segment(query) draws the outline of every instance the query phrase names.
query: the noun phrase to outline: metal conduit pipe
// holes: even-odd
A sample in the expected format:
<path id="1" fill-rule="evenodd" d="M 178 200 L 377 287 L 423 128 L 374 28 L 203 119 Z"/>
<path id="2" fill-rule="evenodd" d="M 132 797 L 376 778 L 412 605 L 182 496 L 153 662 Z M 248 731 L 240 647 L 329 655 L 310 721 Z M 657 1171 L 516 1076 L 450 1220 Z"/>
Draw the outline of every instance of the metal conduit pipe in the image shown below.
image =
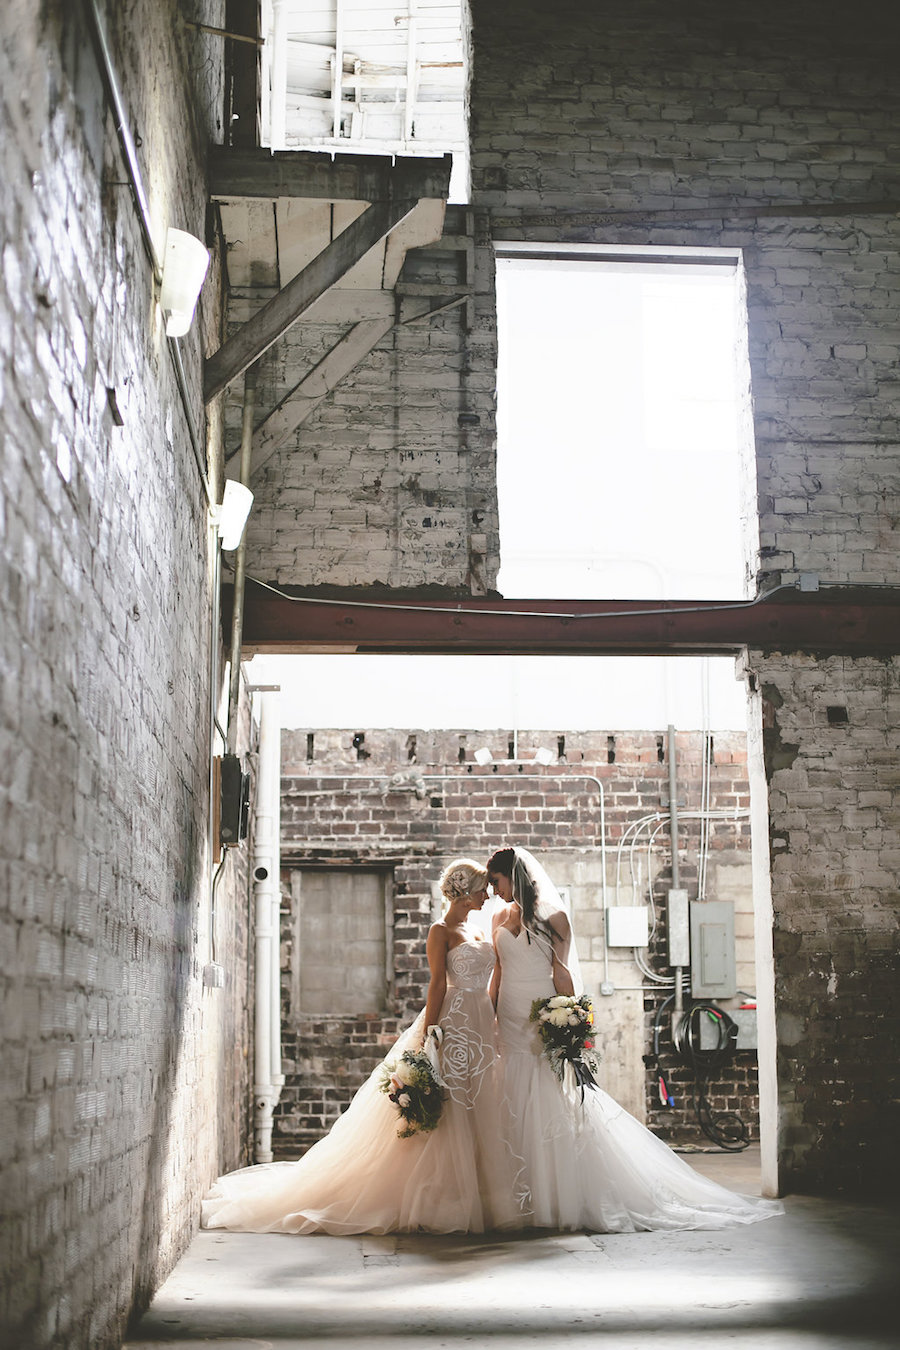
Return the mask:
<path id="1" fill-rule="evenodd" d="M 214 855 L 217 811 L 219 806 L 215 799 L 216 733 L 220 734 L 224 746 L 225 738 L 218 720 L 218 685 L 219 681 L 218 640 L 220 609 L 221 553 L 217 529 L 213 525 L 210 530 L 211 546 L 213 551 L 212 606 L 210 618 L 209 661 L 208 677 L 209 681 L 209 767 L 208 780 L 209 806 L 207 814 L 207 844 L 209 859 L 209 962 L 215 965 L 217 961 L 216 925 L 216 889 L 218 874 L 217 865 L 219 861 Z"/>
<path id="2" fill-rule="evenodd" d="M 672 888 L 678 890 L 680 885 L 677 790 L 676 738 L 674 725 L 669 723 L 667 730 L 668 775 L 669 785 L 669 816 L 670 820 Z M 674 992 L 673 1021 L 678 1022 L 683 1012 L 683 968 L 677 965 L 674 969 Z"/>
<path id="3" fill-rule="evenodd" d="M 260 1163 L 272 1161 L 273 1114 L 285 1079 L 281 1071 L 280 954 L 280 728 L 277 693 L 263 693 L 261 697 L 258 770 L 253 853 L 253 871 L 255 914 L 255 968 L 254 1089 L 255 1161 Z"/>
<path id="4" fill-rule="evenodd" d="M 245 590 L 246 526 L 235 557 L 227 731 L 228 735 L 228 754 L 235 754 L 237 742 L 237 714 L 240 690 L 240 664 Z M 245 375 L 239 471 L 239 480 L 242 485 L 249 486 L 252 450 L 253 428 L 258 370 L 258 364 L 248 368 Z"/>
<path id="5" fill-rule="evenodd" d="M 154 240 L 149 202 L 123 96 L 111 53 L 99 0 L 89 0 L 87 11 L 91 26 L 102 79 L 112 108 L 118 141 L 130 183 L 144 244 L 157 286 L 162 282 L 163 267 Z M 167 342 L 194 458 L 208 504 L 213 505 L 212 493 L 193 419 L 179 340 L 170 336 Z"/>
<path id="6" fill-rule="evenodd" d="M 502 780 L 522 781 L 529 780 L 564 782 L 586 781 L 596 785 L 599 799 L 600 817 L 601 888 L 604 917 L 608 903 L 605 801 L 604 784 L 598 777 L 588 774 L 569 774 L 556 776 L 541 774 L 515 773 L 492 773 L 474 778 L 462 774 L 442 775 L 422 774 L 421 779 L 430 783 L 451 783 L 474 782 L 481 784 Z M 371 782 L 392 782 L 394 775 L 352 775 L 355 778 Z M 609 961 L 607 945 L 604 941 L 604 982 L 609 982 Z M 293 794 L 299 796 L 316 796 L 331 795 L 321 790 Z M 408 790 L 408 785 L 398 785 L 398 791 Z"/>

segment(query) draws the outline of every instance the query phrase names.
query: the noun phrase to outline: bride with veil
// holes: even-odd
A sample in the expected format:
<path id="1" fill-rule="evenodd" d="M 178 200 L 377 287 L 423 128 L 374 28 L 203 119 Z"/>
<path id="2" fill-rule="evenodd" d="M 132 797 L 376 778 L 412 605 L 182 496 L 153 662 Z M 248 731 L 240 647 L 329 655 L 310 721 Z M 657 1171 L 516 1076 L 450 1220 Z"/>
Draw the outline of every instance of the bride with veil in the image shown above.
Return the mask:
<path id="1" fill-rule="evenodd" d="M 570 913 L 544 869 L 526 849 L 502 848 L 488 860 L 488 876 L 495 894 L 504 902 L 494 915 L 494 942 L 497 959 L 492 983 L 507 1090 L 514 1118 L 513 1148 L 523 1158 L 533 1211 L 528 1222 L 536 1227 L 601 1232 L 680 1229 L 716 1229 L 751 1223 L 783 1212 L 779 1202 L 737 1195 L 700 1175 L 596 1085 L 583 1091 L 557 1076 L 543 1052 L 531 1014 L 533 1000 L 583 993 Z"/>
<path id="2" fill-rule="evenodd" d="M 331 1131 L 296 1162 L 276 1162 L 243 1169 L 220 1178 L 202 1204 L 202 1226 L 256 1232 L 352 1234 L 421 1231 L 442 1233 L 521 1228 L 526 1225 L 530 1199 L 522 1180 L 522 1162 L 509 1146 L 512 1126 L 499 1063 L 494 1011 L 488 990 L 495 959 L 492 943 L 473 919 L 488 898 L 486 869 L 468 859 L 457 859 L 446 868 L 439 881 L 445 904 L 444 917 L 430 928 L 427 949 L 431 975 L 426 1006 L 359 1090 Z M 406 1053 L 426 1050 L 445 1098 L 437 1127 L 401 1133 L 402 1082 L 391 1098 L 385 1087 L 386 1076 Z"/>

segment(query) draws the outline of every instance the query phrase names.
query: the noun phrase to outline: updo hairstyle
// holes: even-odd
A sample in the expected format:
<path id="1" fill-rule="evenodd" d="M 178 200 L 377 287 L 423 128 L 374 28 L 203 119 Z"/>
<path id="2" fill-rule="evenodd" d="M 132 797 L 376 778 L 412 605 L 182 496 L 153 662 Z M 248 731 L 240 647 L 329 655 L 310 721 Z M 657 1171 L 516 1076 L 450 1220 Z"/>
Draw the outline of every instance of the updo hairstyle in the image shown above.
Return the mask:
<path id="1" fill-rule="evenodd" d="M 488 878 L 486 869 L 472 859 L 460 858 L 451 862 L 442 873 L 438 883 L 443 897 L 445 909 L 454 901 L 487 887 Z"/>

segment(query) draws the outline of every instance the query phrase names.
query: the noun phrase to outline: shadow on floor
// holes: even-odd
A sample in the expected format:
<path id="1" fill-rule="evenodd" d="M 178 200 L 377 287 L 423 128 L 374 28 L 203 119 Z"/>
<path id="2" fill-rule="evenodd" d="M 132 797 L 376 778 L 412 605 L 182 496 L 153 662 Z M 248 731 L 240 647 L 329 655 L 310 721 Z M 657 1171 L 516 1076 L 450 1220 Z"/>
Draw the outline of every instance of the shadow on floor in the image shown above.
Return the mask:
<path id="1" fill-rule="evenodd" d="M 221 1349 L 366 1346 L 379 1350 L 399 1350 L 414 1338 L 417 1345 L 455 1347 L 486 1342 L 493 1350 L 600 1344 L 607 1350 L 723 1350 L 872 1350 L 897 1344 L 896 1252 L 900 1225 L 893 1214 L 880 1208 L 798 1197 L 786 1201 L 786 1214 L 748 1227 L 715 1232 L 608 1235 L 535 1233 L 497 1236 L 306 1237 L 200 1232 L 126 1345 L 127 1350 L 208 1345 Z M 713 1154 L 688 1159 L 706 1174 L 722 1180 L 735 1159 L 717 1165 Z M 750 1183 L 752 1158 L 742 1163 Z"/>

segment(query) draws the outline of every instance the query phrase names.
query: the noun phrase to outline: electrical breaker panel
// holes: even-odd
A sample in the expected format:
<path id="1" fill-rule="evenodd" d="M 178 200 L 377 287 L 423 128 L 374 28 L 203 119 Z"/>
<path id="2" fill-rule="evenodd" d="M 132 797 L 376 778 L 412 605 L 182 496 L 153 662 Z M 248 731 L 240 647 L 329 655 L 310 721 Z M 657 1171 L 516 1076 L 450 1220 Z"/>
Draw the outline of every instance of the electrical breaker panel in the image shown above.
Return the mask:
<path id="1" fill-rule="evenodd" d="M 691 994 L 693 998 L 729 998 L 736 994 L 736 966 L 733 904 L 726 901 L 707 901 L 690 903 L 691 971 Z"/>

